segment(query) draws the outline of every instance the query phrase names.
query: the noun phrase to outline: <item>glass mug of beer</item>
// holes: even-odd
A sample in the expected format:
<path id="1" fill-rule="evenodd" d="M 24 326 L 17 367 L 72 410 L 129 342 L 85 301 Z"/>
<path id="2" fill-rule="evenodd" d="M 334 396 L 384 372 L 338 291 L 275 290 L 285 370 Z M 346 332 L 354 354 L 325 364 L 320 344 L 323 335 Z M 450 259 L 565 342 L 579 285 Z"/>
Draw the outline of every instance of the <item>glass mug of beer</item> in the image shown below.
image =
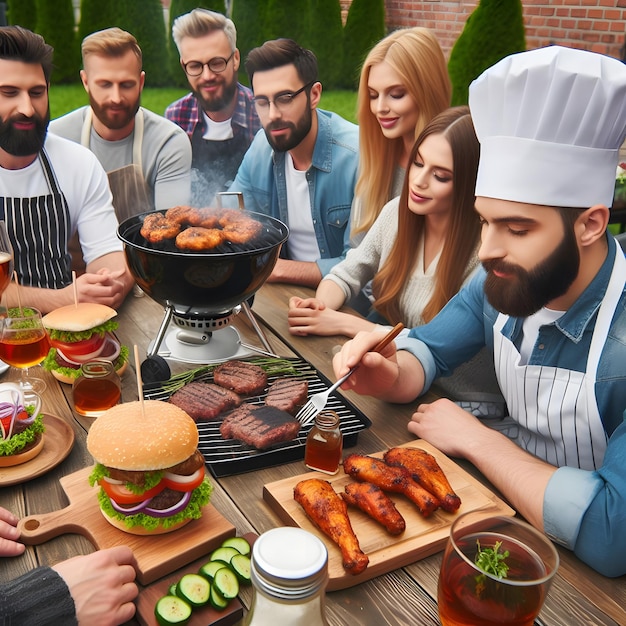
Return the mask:
<path id="1" fill-rule="evenodd" d="M 532 626 L 540 611 L 559 563 L 558 554 L 550 539 L 528 524 L 516 518 L 503 516 L 486 517 L 484 511 L 477 510 L 460 515 L 453 523 L 441 566 L 438 587 L 438 599 L 439 615 L 443 626 L 467 626 L 479 624 L 483 626 Z"/>

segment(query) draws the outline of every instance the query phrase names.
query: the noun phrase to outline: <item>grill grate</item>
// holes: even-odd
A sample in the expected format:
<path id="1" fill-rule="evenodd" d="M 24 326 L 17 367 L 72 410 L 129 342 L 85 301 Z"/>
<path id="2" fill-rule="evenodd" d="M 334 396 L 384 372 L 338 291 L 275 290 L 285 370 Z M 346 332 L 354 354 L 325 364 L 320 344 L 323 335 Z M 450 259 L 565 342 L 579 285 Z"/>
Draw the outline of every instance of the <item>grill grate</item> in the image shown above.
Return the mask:
<path id="1" fill-rule="evenodd" d="M 309 424 L 301 428 L 296 439 L 278 444 L 269 449 L 260 451 L 253 447 L 233 439 L 227 440 L 222 438 L 219 430 L 222 420 L 198 422 L 199 440 L 198 447 L 205 459 L 207 465 L 215 477 L 237 474 L 303 459 L 306 437 L 313 425 Z M 334 411 L 340 416 L 340 426 L 344 439 L 344 447 L 348 448 L 356 444 L 359 432 L 371 426 L 371 421 L 343 397 L 333 394 L 329 399 L 326 408 Z M 330 386 L 330 382 L 307 362 L 298 358 L 280 359 L 290 362 L 297 374 L 307 379 L 309 396 L 325 390 Z M 170 394 L 159 386 L 149 385 L 144 387 L 144 397 L 148 399 L 167 400 Z M 246 397 L 244 402 L 259 406 L 264 404 L 266 392 L 260 395 Z M 205 371 L 193 379 L 213 383 L 212 371 Z M 269 375 L 268 386 L 277 379 L 288 375 Z"/>

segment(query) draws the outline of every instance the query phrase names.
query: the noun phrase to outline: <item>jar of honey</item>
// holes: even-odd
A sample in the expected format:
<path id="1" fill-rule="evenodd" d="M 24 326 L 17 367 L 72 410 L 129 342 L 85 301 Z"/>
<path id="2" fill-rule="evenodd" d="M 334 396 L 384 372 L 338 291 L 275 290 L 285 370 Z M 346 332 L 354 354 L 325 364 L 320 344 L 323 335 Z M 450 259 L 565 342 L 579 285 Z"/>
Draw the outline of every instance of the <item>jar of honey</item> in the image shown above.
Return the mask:
<path id="1" fill-rule="evenodd" d="M 305 464 L 308 468 L 330 474 L 335 474 L 338 470 L 342 459 L 343 443 L 343 437 L 339 427 L 340 421 L 338 414 L 330 410 L 324 410 L 317 415 L 313 426 L 307 437 L 305 449 Z"/>
<path id="2" fill-rule="evenodd" d="M 83 364 L 81 368 L 81 375 L 74 381 L 72 390 L 74 407 L 78 414 L 89 417 L 97 417 L 118 403 L 121 397 L 121 382 L 111 361 L 104 359 L 94 359 Z"/>

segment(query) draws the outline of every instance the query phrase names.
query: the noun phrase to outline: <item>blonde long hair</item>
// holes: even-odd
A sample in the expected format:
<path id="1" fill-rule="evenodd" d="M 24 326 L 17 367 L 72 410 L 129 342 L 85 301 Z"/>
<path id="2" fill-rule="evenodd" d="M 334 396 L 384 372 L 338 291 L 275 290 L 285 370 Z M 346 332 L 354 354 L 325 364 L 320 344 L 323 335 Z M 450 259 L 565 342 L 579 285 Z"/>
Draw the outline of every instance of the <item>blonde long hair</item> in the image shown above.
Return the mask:
<path id="1" fill-rule="evenodd" d="M 361 204 L 359 223 L 353 225 L 353 233 L 368 231 L 382 208 L 390 198 L 394 173 L 403 149 L 402 137 L 391 141 L 383 135 L 379 124 L 370 109 L 368 82 L 371 66 L 386 61 L 401 78 L 405 87 L 419 107 L 419 115 L 414 134 L 415 139 L 427 123 L 436 115 L 450 106 L 451 88 L 444 54 L 434 34 L 428 28 L 416 27 L 396 30 L 376 44 L 365 59 L 361 72 L 357 100 L 357 116 L 360 132 L 360 164 L 355 193 Z"/>
<path id="2" fill-rule="evenodd" d="M 475 199 L 475 188 L 480 149 L 468 107 L 464 106 L 448 109 L 433 119 L 424 129 L 417 139 L 411 152 L 410 163 L 414 162 L 421 144 L 429 135 L 440 134 L 449 142 L 453 157 L 453 181 L 452 211 L 440 258 L 436 268 L 433 294 L 421 314 L 423 321 L 427 322 L 434 317 L 461 287 L 466 277 L 468 265 L 477 248 L 480 235 L 480 222 L 474 209 Z M 404 322 L 399 304 L 403 290 L 417 262 L 418 244 L 424 230 L 425 216 L 416 214 L 408 209 L 409 165 L 399 202 L 397 236 L 390 253 L 384 264 L 373 280 L 372 289 L 375 299 L 374 308 L 384 316 L 389 323 Z"/>

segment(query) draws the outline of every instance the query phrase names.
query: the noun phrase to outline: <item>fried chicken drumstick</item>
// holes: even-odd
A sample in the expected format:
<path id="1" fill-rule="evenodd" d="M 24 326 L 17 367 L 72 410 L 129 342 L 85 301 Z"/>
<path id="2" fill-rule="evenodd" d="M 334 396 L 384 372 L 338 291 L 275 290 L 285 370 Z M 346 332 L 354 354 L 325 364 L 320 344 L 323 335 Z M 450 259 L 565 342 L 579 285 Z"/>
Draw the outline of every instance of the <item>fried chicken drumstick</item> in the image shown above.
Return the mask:
<path id="1" fill-rule="evenodd" d="M 416 505 L 423 516 L 428 518 L 440 505 L 439 500 L 415 481 L 411 477 L 407 470 L 399 467 L 391 467 L 381 460 L 376 458 L 357 454 L 352 454 L 345 458 L 343 464 L 345 473 L 362 482 L 368 482 L 378 486 L 384 491 L 402 493 Z"/>
<path id="2" fill-rule="evenodd" d="M 351 483 L 345 486 L 345 492 L 340 494 L 341 496 L 349 505 L 356 506 L 382 525 L 391 535 L 396 535 L 400 534 L 405 530 L 406 524 L 404 519 L 397 509 L 393 502 L 379 487 L 370 483 Z"/>
<path id="3" fill-rule="evenodd" d="M 313 523 L 337 544 L 341 550 L 343 567 L 350 573 L 356 575 L 364 571 L 369 562 L 369 558 L 361 551 L 358 540 L 353 530 L 348 516 L 346 503 L 342 499 L 334 490 L 328 481 L 313 478 L 301 481 L 294 487 L 294 498 L 302 507 Z"/>
<path id="4" fill-rule="evenodd" d="M 392 448 L 384 454 L 384 460 L 388 465 L 404 467 L 412 477 L 416 481 L 440 500 L 442 509 L 452 513 L 456 512 L 461 504 L 461 500 L 452 488 L 448 480 L 438 464 L 434 456 L 420 448 Z"/>

